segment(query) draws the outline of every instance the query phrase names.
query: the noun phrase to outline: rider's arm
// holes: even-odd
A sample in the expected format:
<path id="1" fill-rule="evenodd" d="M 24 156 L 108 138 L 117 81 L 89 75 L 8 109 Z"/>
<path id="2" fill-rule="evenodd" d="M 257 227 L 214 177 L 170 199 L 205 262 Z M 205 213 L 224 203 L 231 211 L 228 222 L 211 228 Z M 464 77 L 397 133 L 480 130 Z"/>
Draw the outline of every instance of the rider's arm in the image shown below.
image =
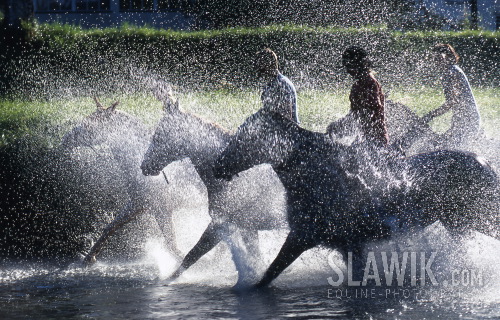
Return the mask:
<path id="1" fill-rule="evenodd" d="M 440 116 L 451 110 L 452 105 L 454 104 L 449 101 L 446 101 L 445 103 L 438 108 L 430 112 L 421 118 L 424 123 L 428 123 L 429 122 L 436 117 Z"/>
<path id="2" fill-rule="evenodd" d="M 462 74 L 455 69 L 451 67 L 446 73 L 443 77 L 442 82 L 445 99 L 445 103 L 438 108 L 430 112 L 421 119 L 426 123 L 430 121 L 434 118 L 442 115 L 451 110 L 454 105 L 458 103 L 458 98 L 462 91 L 460 87 Z"/>

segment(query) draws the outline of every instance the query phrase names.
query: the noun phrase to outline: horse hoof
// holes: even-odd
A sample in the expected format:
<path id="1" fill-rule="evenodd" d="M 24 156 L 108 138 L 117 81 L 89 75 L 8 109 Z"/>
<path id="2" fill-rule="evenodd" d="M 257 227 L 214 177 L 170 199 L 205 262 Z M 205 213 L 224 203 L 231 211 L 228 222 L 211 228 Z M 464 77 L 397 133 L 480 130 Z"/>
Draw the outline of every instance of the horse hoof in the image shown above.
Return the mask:
<path id="1" fill-rule="evenodd" d="M 170 277 L 168 278 L 164 280 L 163 279 L 163 284 L 162 286 L 168 287 L 174 280 L 175 282 L 175 278 Z"/>
<path id="2" fill-rule="evenodd" d="M 167 285 L 176 280 L 182 273 L 185 269 L 183 268 L 179 268 L 169 277 L 165 280 L 166 284 Z"/>
<path id="3" fill-rule="evenodd" d="M 83 266 L 85 267 L 89 267 L 97 262 L 95 255 L 87 255 L 83 261 Z"/>

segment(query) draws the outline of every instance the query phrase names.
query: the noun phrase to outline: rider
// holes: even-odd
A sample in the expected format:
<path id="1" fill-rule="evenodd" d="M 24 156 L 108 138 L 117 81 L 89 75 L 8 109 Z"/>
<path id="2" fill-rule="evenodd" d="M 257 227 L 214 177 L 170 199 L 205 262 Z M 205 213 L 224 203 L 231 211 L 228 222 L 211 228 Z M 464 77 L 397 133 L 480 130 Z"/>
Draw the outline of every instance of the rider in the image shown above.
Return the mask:
<path id="1" fill-rule="evenodd" d="M 293 83 L 285 76 L 280 73 L 278 69 L 278 57 L 271 49 L 267 48 L 256 54 L 255 64 L 255 68 L 258 73 L 266 82 L 261 95 L 261 100 L 263 105 L 263 109 L 271 110 L 279 113 L 285 117 L 299 124 L 297 106 L 297 94 Z"/>
<path id="2" fill-rule="evenodd" d="M 353 189 L 358 191 L 360 199 L 370 199 L 362 210 L 369 212 L 373 211 L 372 206 L 378 198 L 377 192 L 385 192 L 389 186 L 388 182 L 394 175 L 395 165 L 400 154 L 388 145 L 388 136 L 385 115 L 385 97 L 382 91 L 381 86 L 374 76 L 371 69 L 371 62 L 366 51 L 362 48 L 355 46 L 350 46 L 342 53 L 342 63 L 346 70 L 354 79 L 349 97 L 350 103 L 350 110 L 347 116 L 333 123 L 328 127 L 327 132 L 330 136 L 351 136 L 360 130 L 361 139 L 353 144 L 348 148 L 344 148 L 342 166 L 351 176 L 359 178 L 351 180 L 357 184 Z M 377 213 L 383 215 L 384 209 L 380 208 Z"/>
<path id="3" fill-rule="evenodd" d="M 436 64 L 441 73 L 441 80 L 445 97 L 445 103 L 438 108 L 425 115 L 422 119 L 424 123 L 428 123 L 434 118 L 442 115 L 452 109 L 453 113 L 451 127 L 442 137 L 443 144 L 453 147 L 458 147 L 466 145 L 474 140 L 478 135 L 480 128 L 480 117 L 474 96 L 467 78 L 462 70 L 457 64 L 459 57 L 451 45 L 447 44 L 437 44 L 432 49 Z"/>
<path id="4" fill-rule="evenodd" d="M 374 77 L 371 68 L 371 62 L 368 58 L 367 52 L 362 48 L 355 46 L 351 46 L 345 50 L 342 56 L 342 63 L 348 73 L 356 80 L 352 86 L 349 98 L 351 104 L 349 113 L 345 118 L 331 124 L 328 128 L 328 133 L 331 134 L 337 133 L 339 126 L 353 121 L 359 124 L 364 139 L 372 145 L 379 147 L 386 147 L 388 144 L 388 137 L 384 110 L 385 104 L 385 98 L 379 83 Z"/>

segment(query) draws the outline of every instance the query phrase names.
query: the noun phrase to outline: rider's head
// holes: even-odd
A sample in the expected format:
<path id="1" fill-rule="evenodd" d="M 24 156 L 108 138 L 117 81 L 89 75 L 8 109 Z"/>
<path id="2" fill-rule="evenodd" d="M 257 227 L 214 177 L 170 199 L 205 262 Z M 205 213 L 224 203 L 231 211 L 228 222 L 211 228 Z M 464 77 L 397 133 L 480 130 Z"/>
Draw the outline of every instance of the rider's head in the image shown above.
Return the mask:
<path id="1" fill-rule="evenodd" d="M 354 76 L 365 73 L 369 73 L 372 65 L 371 61 L 369 60 L 367 52 L 363 48 L 355 46 L 351 46 L 344 51 L 342 55 L 342 64 L 346 69 L 348 73 Z"/>
<path id="2" fill-rule="evenodd" d="M 436 55 L 436 59 L 441 62 L 448 64 L 454 64 L 458 63 L 459 57 L 452 46 L 448 44 L 436 44 L 432 49 L 432 50 Z"/>
<path id="3" fill-rule="evenodd" d="M 264 75 L 275 75 L 278 71 L 278 59 L 276 55 L 271 49 L 267 48 L 263 50 L 258 52 L 257 52 L 255 60 L 255 68 L 259 74 Z"/>

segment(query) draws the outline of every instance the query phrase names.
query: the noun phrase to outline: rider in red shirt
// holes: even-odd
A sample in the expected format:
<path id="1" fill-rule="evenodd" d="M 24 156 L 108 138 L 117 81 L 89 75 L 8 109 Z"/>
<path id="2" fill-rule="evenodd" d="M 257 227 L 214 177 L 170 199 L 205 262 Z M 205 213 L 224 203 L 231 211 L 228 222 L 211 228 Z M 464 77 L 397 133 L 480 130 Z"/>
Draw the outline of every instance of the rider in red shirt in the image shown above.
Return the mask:
<path id="1" fill-rule="evenodd" d="M 351 104 L 349 113 L 343 121 L 354 120 L 358 123 L 361 129 L 364 139 L 374 143 L 380 146 L 388 146 L 388 137 L 384 112 L 385 100 L 380 84 L 374 77 L 371 70 L 371 63 L 367 56 L 366 51 L 360 47 L 352 46 L 345 50 L 342 56 L 342 62 L 347 71 L 355 80 L 349 97 Z M 334 126 L 330 126 L 329 132 L 335 130 Z"/>

